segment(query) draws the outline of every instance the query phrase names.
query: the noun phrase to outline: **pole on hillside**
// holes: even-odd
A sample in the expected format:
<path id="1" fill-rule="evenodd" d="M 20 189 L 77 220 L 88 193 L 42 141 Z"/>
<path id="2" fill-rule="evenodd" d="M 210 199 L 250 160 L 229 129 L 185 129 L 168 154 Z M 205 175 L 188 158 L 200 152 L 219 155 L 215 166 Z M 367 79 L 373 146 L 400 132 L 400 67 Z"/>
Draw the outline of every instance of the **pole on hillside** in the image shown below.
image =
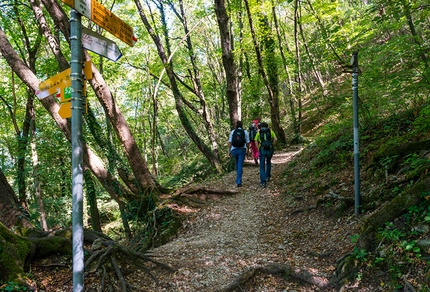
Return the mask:
<path id="1" fill-rule="evenodd" d="M 73 244 L 73 292 L 79 292 L 84 291 L 84 263 L 83 240 L 83 170 L 82 166 L 83 162 L 82 133 L 83 80 L 82 73 L 82 34 L 81 15 L 75 9 L 71 9 L 70 24 L 71 28 L 71 80 L 72 94 L 71 98 L 72 102 L 72 170 L 72 227 L 73 234 L 72 238 Z"/>
<path id="2" fill-rule="evenodd" d="M 355 216 L 358 216 L 360 212 L 360 177 L 359 154 L 359 130 L 358 107 L 358 52 L 353 52 L 351 60 L 352 70 L 352 79 L 353 101 L 353 117 L 354 139 L 354 175 L 355 181 L 354 185 L 355 197 Z"/>

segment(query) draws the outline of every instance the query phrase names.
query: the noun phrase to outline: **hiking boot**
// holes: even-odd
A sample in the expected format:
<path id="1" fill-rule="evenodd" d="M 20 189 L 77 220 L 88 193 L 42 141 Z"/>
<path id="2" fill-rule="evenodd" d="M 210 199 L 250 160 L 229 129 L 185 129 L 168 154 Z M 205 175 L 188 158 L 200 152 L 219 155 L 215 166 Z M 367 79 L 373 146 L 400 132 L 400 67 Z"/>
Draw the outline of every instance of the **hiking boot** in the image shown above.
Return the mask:
<path id="1" fill-rule="evenodd" d="M 260 185 L 262 188 L 266 188 L 266 183 L 260 183 Z"/>
<path id="2" fill-rule="evenodd" d="M 237 187 L 242 187 L 242 184 L 237 184 Z"/>

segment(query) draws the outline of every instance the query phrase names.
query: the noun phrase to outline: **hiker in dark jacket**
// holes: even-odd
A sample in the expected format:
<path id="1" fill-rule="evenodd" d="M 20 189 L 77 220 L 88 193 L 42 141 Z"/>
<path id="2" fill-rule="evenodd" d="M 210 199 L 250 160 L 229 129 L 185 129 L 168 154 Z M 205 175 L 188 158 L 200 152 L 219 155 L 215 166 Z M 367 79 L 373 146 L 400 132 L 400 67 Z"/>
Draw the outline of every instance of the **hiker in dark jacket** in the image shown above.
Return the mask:
<path id="1" fill-rule="evenodd" d="M 236 128 L 230 132 L 228 143 L 229 153 L 235 158 L 236 172 L 236 184 L 237 188 L 242 186 L 242 182 L 243 166 L 245 158 L 247 151 L 247 147 L 249 147 L 250 140 L 248 131 L 243 129 L 242 121 L 236 121 Z"/>
<path id="2" fill-rule="evenodd" d="M 275 133 L 269 128 L 267 123 L 262 122 L 260 126 L 260 130 L 257 134 L 255 138 L 256 144 L 259 149 L 260 159 L 260 186 L 264 188 L 266 187 L 266 183 L 270 181 L 271 175 L 271 161 L 274 151 L 274 146 L 277 140 Z"/>

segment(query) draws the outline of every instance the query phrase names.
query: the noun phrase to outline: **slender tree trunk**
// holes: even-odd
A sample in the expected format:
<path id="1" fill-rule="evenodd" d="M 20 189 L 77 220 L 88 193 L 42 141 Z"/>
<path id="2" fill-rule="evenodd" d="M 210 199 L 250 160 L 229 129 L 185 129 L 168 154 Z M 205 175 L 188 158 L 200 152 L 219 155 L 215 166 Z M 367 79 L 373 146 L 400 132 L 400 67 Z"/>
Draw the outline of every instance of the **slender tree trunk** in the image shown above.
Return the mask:
<path id="1" fill-rule="evenodd" d="M 420 56 L 423 62 L 424 62 L 425 68 L 429 67 L 427 54 L 426 53 L 425 46 L 422 45 L 422 41 L 421 37 L 417 34 L 411 12 L 410 1 L 404 1 L 403 3 L 403 7 L 404 13 L 406 17 L 408 26 L 409 26 L 411 34 L 412 34 L 414 42 L 419 46 L 420 50 Z M 428 53 L 428 48 L 427 51 Z"/>
<path id="2" fill-rule="evenodd" d="M 329 47 L 333 54 L 335 56 L 339 63 L 343 64 L 344 62 L 337 52 L 336 49 L 330 40 L 330 38 L 323 22 L 313 7 L 313 6 L 310 0 L 306 0 L 307 3 L 314 16 L 317 20 L 316 24 L 317 24 L 320 30 L 322 38 L 326 41 L 326 45 Z M 300 2 L 297 4 L 296 2 L 295 6 L 298 6 Z"/>
<path id="3" fill-rule="evenodd" d="M 248 0 L 244 1 L 249 23 L 252 37 L 256 54 L 259 70 L 260 75 L 262 78 L 268 92 L 268 100 L 271 111 L 271 117 L 272 127 L 277 136 L 280 143 L 286 145 L 286 140 L 285 133 L 280 123 L 279 106 L 278 92 L 277 76 L 276 69 L 272 66 L 276 66 L 273 60 L 273 38 L 271 38 L 271 32 L 264 37 L 269 38 L 264 44 L 265 45 L 269 55 L 268 57 L 269 61 L 268 62 L 272 68 L 269 77 L 264 68 L 262 54 L 260 50 L 256 35 L 251 12 Z M 263 28 L 267 29 L 267 25 Z"/>
<path id="4" fill-rule="evenodd" d="M 285 54 L 284 50 L 284 46 L 286 46 L 288 51 L 289 51 L 287 42 L 282 42 L 281 32 L 278 24 L 277 15 L 274 4 L 272 0 L 272 11 L 274 23 L 276 29 L 278 42 L 280 53 L 282 60 L 283 66 L 287 76 L 287 81 L 288 86 L 284 85 L 286 84 L 280 85 L 284 95 L 284 102 L 289 104 L 290 112 L 290 117 L 292 124 L 292 128 L 294 132 L 297 127 L 298 123 L 296 115 L 296 105 L 297 101 L 295 93 L 296 92 L 294 86 L 293 81 Z"/>
<path id="5" fill-rule="evenodd" d="M 197 147 L 214 167 L 219 171 L 221 171 L 221 163 L 210 149 L 195 131 L 193 125 L 189 119 L 185 110 L 184 105 L 183 98 L 176 81 L 176 77 L 173 70 L 173 65 L 168 57 L 167 57 L 165 49 L 161 42 L 160 38 L 150 24 L 146 16 L 139 0 L 135 0 L 135 3 L 142 21 L 156 46 L 159 57 L 163 64 L 168 77 L 173 95 L 175 100 L 175 104 L 179 119 L 181 122 L 188 135 Z"/>
<path id="6" fill-rule="evenodd" d="M 174 3 L 170 3 L 171 8 L 176 14 L 180 20 L 183 26 L 186 40 L 186 44 L 188 49 L 188 53 L 192 67 L 192 72 L 190 72 L 191 80 L 193 87 L 193 91 L 199 99 L 201 108 L 201 110 L 196 113 L 201 115 L 207 132 L 211 143 L 213 152 L 218 161 L 220 160 L 219 156 L 218 145 L 215 134 L 208 107 L 201 82 L 200 73 L 196 63 L 196 55 L 194 51 L 193 44 L 191 40 L 190 30 L 188 26 L 186 12 L 185 12 L 182 0 L 179 1 L 180 11 L 180 15 L 176 10 L 173 4 Z"/>
<path id="7" fill-rule="evenodd" d="M 24 210 L 28 211 L 28 204 L 26 194 L 25 167 L 25 157 L 27 146 L 27 142 L 23 135 L 28 134 L 28 130 L 24 131 L 30 122 L 25 118 L 24 123 L 23 132 L 20 131 L 16 118 L 16 106 L 15 79 L 15 75 L 12 70 L 12 91 L 13 99 L 12 106 L 4 97 L 0 95 L 0 98 L 8 110 L 12 123 L 14 127 L 15 135 L 18 148 L 16 170 L 16 179 L 18 187 L 18 198 L 21 206 Z"/>
<path id="8" fill-rule="evenodd" d="M 218 24 L 220 35 L 222 54 L 222 60 L 226 77 L 226 93 L 229 107 L 230 123 L 233 129 L 236 121 L 241 120 L 240 99 L 239 101 L 237 78 L 237 67 L 234 58 L 234 54 L 232 48 L 233 47 L 229 27 L 229 18 L 226 9 L 226 4 L 224 0 L 215 0 L 214 4 L 215 12 Z"/>
<path id="9" fill-rule="evenodd" d="M 31 126 L 32 136 L 31 145 L 33 169 L 33 180 L 35 196 L 39 211 L 40 215 L 40 222 L 41 226 L 44 231 L 48 231 L 48 227 L 46 219 L 46 214 L 43 201 L 42 195 L 42 191 L 39 179 L 38 171 L 39 169 L 39 164 L 38 155 L 36 147 L 36 129 L 34 119 Z"/>
<path id="10" fill-rule="evenodd" d="M 89 207 L 90 218 L 91 222 L 92 229 L 96 231 L 102 232 L 101 224 L 100 219 L 100 214 L 98 209 L 97 202 L 96 189 L 89 169 L 85 169 L 84 172 L 85 183 L 86 191 L 86 196 Z"/>
<path id="11" fill-rule="evenodd" d="M 28 201 L 26 189 L 26 174 L 25 170 L 26 160 L 25 158 L 27 153 L 29 142 L 30 124 L 34 122 L 34 95 L 31 90 L 27 90 L 27 99 L 25 115 L 23 123 L 22 131 L 20 131 L 16 123 L 15 114 L 13 117 L 17 137 L 18 147 L 17 172 L 18 196 L 22 208 L 28 212 Z M 39 50 L 42 38 L 39 34 L 32 45 L 25 26 L 24 27 L 17 4 L 11 7 L 14 11 L 18 21 L 17 22 L 20 26 L 23 37 L 23 43 L 26 49 L 21 51 L 26 51 L 28 54 L 28 62 L 30 70 L 35 71 L 36 57 Z M 14 74 L 12 74 L 12 84 L 14 101 L 16 101 Z M 14 102 L 15 106 L 16 102 Z"/>
<path id="12" fill-rule="evenodd" d="M 304 33 L 301 21 L 301 7 L 299 7 L 298 30 L 299 28 L 300 35 L 302 39 L 306 54 L 309 60 L 312 70 L 323 95 L 325 94 L 325 86 L 324 82 L 320 73 L 317 69 L 314 62 L 314 59 L 309 49 L 307 44 L 307 40 L 304 34 Z M 320 109 L 318 101 L 311 97 L 311 99 L 320 114 L 321 114 L 321 109 Z"/>
<path id="13" fill-rule="evenodd" d="M 294 132 L 295 134 L 295 138 L 301 137 L 302 133 L 301 134 L 302 120 L 302 94 L 303 92 L 301 68 L 301 64 L 300 49 L 298 33 L 299 12 L 299 0 L 295 0 L 294 5 L 294 34 L 295 44 L 296 60 L 297 74 L 296 72 L 297 86 L 297 92 L 298 108 L 297 127 Z"/>
<path id="14" fill-rule="evenodd" d="M 288 64 L 285 54 L 284 49 L 285 45 L 288 49 L 288 44 L 282 41 L 281 32 L 279 27 L 277 15 L 274 3 L 274 1 L 273 0 L 271 1 L 272 5 L 272 13 L 273 19 L 278 41 L 278 45 L 283 64 L 284 70 L 287 76 L 288 86 L 288 91 L 284 91 L 284 95 L 289 95 L 293 96 L 294 94 L 294 88 L 293 83 Z"/>

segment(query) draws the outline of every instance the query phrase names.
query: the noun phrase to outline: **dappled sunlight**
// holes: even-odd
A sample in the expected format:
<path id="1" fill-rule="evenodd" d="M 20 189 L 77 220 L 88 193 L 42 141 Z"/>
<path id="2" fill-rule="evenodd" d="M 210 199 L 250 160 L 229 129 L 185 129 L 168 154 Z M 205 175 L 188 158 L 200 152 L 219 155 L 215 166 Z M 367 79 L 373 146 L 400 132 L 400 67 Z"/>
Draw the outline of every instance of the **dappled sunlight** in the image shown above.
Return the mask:
<path id="1" fill-rule="evenodd" d="M 272 164 L 284 164 L 292 160 L 296 155 L 300 153 L 303 149 L 301 146 L 299 149 L 294 150 L 290 152 L 275 152 L 272 158 Z"/>
<path id="2" fill-rule="evenodd" d="M 166 205 L 173 210 L 174 210 L 182 214 L 187 214 L 194 213 L 198 211 L 198 209 L 192 208 L 188 206 L 181 206 L 177 204 L 173 204 L 174 203 Z"/>

